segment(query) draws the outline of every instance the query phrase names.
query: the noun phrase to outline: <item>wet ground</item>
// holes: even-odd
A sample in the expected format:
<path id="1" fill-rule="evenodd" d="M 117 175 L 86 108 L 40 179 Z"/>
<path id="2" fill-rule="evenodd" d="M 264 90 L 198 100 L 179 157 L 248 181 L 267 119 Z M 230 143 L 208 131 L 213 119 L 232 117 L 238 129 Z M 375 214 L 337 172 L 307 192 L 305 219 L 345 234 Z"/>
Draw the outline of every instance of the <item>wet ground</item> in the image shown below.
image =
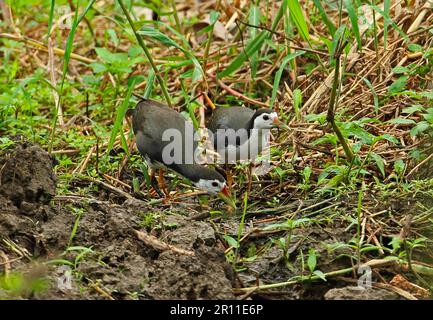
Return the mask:
<path id="1" fill-rule="evenodd" d="M 235 297 L 236 289 L 261 284 L 281 282 L 303 273 L 299 265 L 306 265 L 307 256 L 298 255 L 313 249 L 319 258 L 315 268 L 324 273 L 351 267 L 354 261 L 349 258 L 353 253 L 353 249 L 346 247 L 336 250 L 327 249 L 326 244 L 348 243 L 353 235 L 340 220 L 330 221 L 327 226 L 316 227 L 314 223 L 305 228 L 297 228 L 291 236 L 286 250 L 272 242 L 262 233 L 251 234 L 243 243 L 241 255 L 254 257 L 249 261 L 244 259 L 236 271 L 225 255 L 227 247 L 220 235 L 227 234 L 236 238 L 239 222 L 235 217 L 222 221 L 199 221 L 191 218 L 184 206 L 172 206 L 167 210 L 152 206 L 138 199 L 130 199 L 118 204 L 103 200 L 56 196 L 56 178 L 52 170 L 57 161 L 38 146 L 25 142 L 16 142 L 14 148 L 1 152 L 0 159 L 0 271 L 1 278 L 0 297 L 16 297 L 36 299 L 228 299 L 241 298 L 268 299 L 402 299 L 401 295 L 382 289 L 358 292 L 352 286 L 356 284 L 337 278 L 326 281 L 305 282 L 265 292 L 258 292 L 245 296 L 238 293 Z M 14 285 L 6 280 L 19 274 L 22 283 Z M 147 237 L 144 241 L 138 236 L 137 231 Z M 279 239 L 278 232 L 271 235 Z M 249 232 L 247 223 L 244 232 Z"/>

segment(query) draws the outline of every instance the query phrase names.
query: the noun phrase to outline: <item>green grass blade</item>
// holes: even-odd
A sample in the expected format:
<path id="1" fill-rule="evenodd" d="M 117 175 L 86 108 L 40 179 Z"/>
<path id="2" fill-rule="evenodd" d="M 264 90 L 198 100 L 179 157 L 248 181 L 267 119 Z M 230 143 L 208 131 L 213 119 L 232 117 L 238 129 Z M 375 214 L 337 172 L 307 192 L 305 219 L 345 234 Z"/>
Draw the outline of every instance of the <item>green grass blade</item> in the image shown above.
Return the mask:
<path id="1" fill-rule="evenodd" d="M 409 41 L 409 39 L 407 35 L 399 28 L 389 16 L 388 14 L 387 14 L 378 7 L 375 5 L 370 4 L 370 7 L 377 12 L 382 15 L 386 23 L 387 23 L 393 27 L 406 41 Z"/>
<path id="2" fill-rule="evenodd" d="M 255 53 L 259 51 L 265 40 L 271 36 L 270 32 L 263 30 L 250 42 L 248 44 L 244 50 L 236 57 L 226 69 L 216 75 L 220 78 L 230 75 L 241 67 L 244 62 Z M 272 25 L 271 30 L 274 31 L 278 25 L 287 7 L 288 0 L 284 0 L 277 13 Z"/>
<path id="3" fill-rule="evenodd" d="M 63 70 L 59 93 L 59 99 L 57 104 L 54 109 L 54 114 L 51 134 L 49 147 L 48 148 L 48 152 L 51 153 L 55 134 L 56 130 L 56 126 L 58 117 L 58 109 L 62 102 L 62 97 L 64 84 L 66 76 L 68 70 L 69 62 L 72 50 L 75 33 L 79 22 L 78 16 L 79 0 L 77 3 L 77 10 L 75 11 L 72 26 L 67 38 L 64 56 Z"/>
<path id="4" fill-rule="evenodd" d="M 333 58 L 338 47 L 339 43 L 343 43 L 346 39 L 348 35 L 346 24 L 345 26 L 344 24 L 340 26 L 336 31 L 333 38 L 332 45 L 330 53 L 330 57 Z M 341 38 L 341 42 L 340 40 Z"/>
<path id="5" fill-rule="evenodd" d="M 120 6 L 135 36 L 137 41 L 144 52 L 146 56 L 154 71 L 162 92 L 169 107 L 172 107 L 171 99 L 166 87 L 166 85 L 155 63 L 149 50 L 143 40 L 141 36 L 138 34 L 134 25 L 134 21 L 132 20 L 131 16 L 122 1 L 123 0 L 117 0 L 117 2 Z"/>
<path id="6" fill-rule="evenodd" d="M 310 37 L 307 24 L 304 17 L 301 6 L 298 0 L 291 0 L 287 2 L 291 18 L 298 31 L 303 39 L 309 43 L 310 43 Z"/>
<path id="7" fill-rule="evenodd" d="M 222 78 L 231 74 L 240 68 L 245 61 L 260 49 L 264 41 L 269 37 L 269 33 L 266 31 L 262 31 L 246 46 L 245 50 L 240 53 L 225 70 L 218 74 L 218 78 Z"/>
<path id="8" fill-rule="evenodd" d="M 249 23 L 250 25 L 259 26 L 260 18 L 260 9 L 259 7 L 255 5 L 251 5 L 249 15 Z M 253 78 L 255 78 L 257 71 L 258 58 L 259 58 L 258 52 L 257 52 L 252 55 L 250 60 L 251 66 L 251 73 Z M 251 27 L 249 31 L 250 37 L 253 40 L 256 36 L 257 32 L 257 28 Z"/>
<path id="9" fill-rule="evenodd" d="M 345 5 L 348 12 L 352 27 L 352 30 L 358 45 L 358 49 L 361 50 L 362 46 L 361 37 L 359 29 L 357 11 L 353 4 L 352 0 L 345 0 Z"/>
<path id="10" fill-rule="evenodd" d="M 364 81 L 371 91 L 373 95 L 374 107 L 376 114 L 378 113 L 379 109 L 379 99 L 377 94 L 373 86 L 370 81 L 366 78 L 361 76 L 361 79 Z"/>
<path id="11" fill-rule="evenodd" d="M 273 87 L 272 94 L 270 102 L 270 108 L 272 108 L 274 104 L 276 97 L 278 89 L 282 74 L 288 62 L 301 55 L 305 53 L 305 51 L 297 51 L 288 55 L 283 59 L 279 68 L 275 75 Z"/>
<path id="12" fill-rule="evenodd" d="M 295 113 L 296 118 L 299 122 L 301 119 L 301 115 L 300 110 L 302 103 L 302 94 L 301 90 L 297 88 L 293 92 L 293 105 Z"/>
<path id="13" fill-rule="evenodd" d="M 321 0 L 313 0 L 314 4 L 319 11 L 320 14 L 323 22 L 327 26 L 329 33 L 333 36 L 336 30 L 336 28 L 334 24 L 332 23 L 327 14 L 320 1 Z"/>
<path id="14" fill-rule="evenodd" d="M 111 133 L 109 143 L 107 149 L 107 154 L 110 152 L 114 144 L 117 134 L 120 130 L 122 126 L 123 120 L 126 112 L 129 106 L 129 102 L 132 94 L 132 92 L 135 86 L 135 78 L 130 84 L 125 98 L 119 108 L 117 109 L 116 116 L 113 127 Z M 122 145 L 126 152 L 128 152 L 128 150 L 127 146 L 125 146 L 123 141 L 122 140 Z"/>
<path id="15" fill-rule="evenodd" d="M 146 86 L 143 95 L 144 98 L 149 98 L 151 94 L 155 78 L 155 73 L 152 68 L 151 70 L 150 68 L 149 74 L 148 76 Z"/>
<path id="16" fill-rule="evenodd" d="M 143 26 L 137 33 L 140 35 L 145 36 L 162 43 L 167 46 L 173 46 L 181 51 L 190 59 L 192 63 L 194 68 L 192 78 L 193 83 L 201 79 L 202 76 L 205 76 L 201 65 L 193 53 L 186 49 L 181 46 L 173 40 L 168 36 L 160 31 L 152 27 L 148 26 Z"/>
<path id="17" fill-rule="evenodd" d="M 75 12 L 71 29 L 69 33 L 67 38 L 64 57 L 63 70 L 62 78 L 61 83 L 61 87 L 60 92 L 62 92 L 62 90 L 64 83 L 65 78 L 68 71 L 68 67 L 71 54 L 72 50 L 75 33 L 78 25 L 78 9 Z M 79 3 L 78 2 L 77 7 L 77 9 L 79 7 Z"/>
<path id="18" fill-rule="evenodd" d="M 48 24 L 48 32 L 47 37 L 50 37 L 51 33 L 51 31 L 53 23 L 54 14 L 55 4 L 55 0 L 51 0 L 50 10 Z"/>
<path id="19" fill-rule="evenodd" d="M 385 50 L 387 46 L 388 30 L 388 23 L 386 20 L 383 27 L 384 29 L 384 48 Z M 388 16 L 389 16 L 391 3 L 390 4 L 390 0 L 385 0 L 384 3 L 384 14 Z"/>

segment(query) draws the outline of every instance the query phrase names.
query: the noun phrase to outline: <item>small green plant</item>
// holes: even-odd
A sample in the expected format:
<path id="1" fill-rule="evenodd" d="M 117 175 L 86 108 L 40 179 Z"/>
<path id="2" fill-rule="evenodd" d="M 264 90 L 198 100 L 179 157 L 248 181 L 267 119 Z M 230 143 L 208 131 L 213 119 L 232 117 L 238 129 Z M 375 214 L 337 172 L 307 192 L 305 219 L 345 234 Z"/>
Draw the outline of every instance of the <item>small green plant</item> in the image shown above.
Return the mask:
<path id="1" fill-rule="evenodd" d="M 310 277 L 315 276 L 316 276 L 323 280 L 324 281 L 326 281 L 326 278 L 323 272 L 319 270 L 316 269 L 318 255 L 315 249 L 311 248 L 310 248 L 308 252 L 307 262 L 308 270 L 309 268 Z"/>

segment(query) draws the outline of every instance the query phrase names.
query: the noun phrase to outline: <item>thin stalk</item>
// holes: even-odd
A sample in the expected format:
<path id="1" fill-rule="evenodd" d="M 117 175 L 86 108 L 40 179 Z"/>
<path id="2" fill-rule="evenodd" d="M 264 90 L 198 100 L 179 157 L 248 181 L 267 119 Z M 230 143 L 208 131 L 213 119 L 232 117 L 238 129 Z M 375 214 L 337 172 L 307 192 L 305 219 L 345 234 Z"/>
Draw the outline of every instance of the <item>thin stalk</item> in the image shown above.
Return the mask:
<path id="1" fill-rule="evenodd" d="M 246 213 L 248 201 L 248 192 L 245 192 L 244 201 L 244 206 L 240 224 L 238 229 L 237 240 L 237 247 L 235 251 L 235 256 L 234 261 L 235 265 L 237 263 L 239 250 L 241 237 L 243 229 L 244 229 L 244 225 Z"/>
<path id="2" fill-rule="evenodd" d="M 321 276 L 314 275 L 312 276 L 301 276 L 297 279 L 278 283 L 268 284 L 256 286 L 237 289 L 240 292 L 260 291 L 261 290 L 280 288 L 300 283 L 307 281 L 321 280 Z M 367 266 L 372 268 L 393 265 L 397 265 L 399 261 L 391 259 L 383 259 L 379 260 L 372 260 L 362 265 Z M 324 274 L 326 278 L 328 278 L 343 275 L 357 270 L 357 266 L 353 266 L 355 267 L 351 267 L 334 271 L 329 272 Z"/>
<path id="3" fill-rule="evenodd" d="M 172 106 L 171 100 L 163 80 L 157 67 L 153 60 L 153 59 L 150 52 L 144 42 L 141 36 L 139 36 L 134 26 L 134 24 L 129 13 L 123 3 L 122 0 L 118 0 L 118 2 L 122 9 L 130 25 L 137 40 L 139 44 L 142 48 L 145 54 L 155 73 L 157 79 L 160 85 L 162 92 L 169 107 L 173 107 Z"/>
<path id="4" fill-rule="evenodd" d="M 171 4 L 175 21 L 177 30 L 179 32 L 181 32 L 181 27 L 179 18 L 176 6 L 176 4 L 175 0 L 170 0 Z"/>
<path id="5" fill-rule="evenodd" d="M 206 72 L 206 67 L 209 54 L 209 52 L 212 40 L 213 40 L 213 32 L 214 28 L 212 27 L 210 31 L 208 33 L 208 38 L 206 44 L 205 50 L 203 58 L 203 62 L 202 67 L 205 74 Z"/>
<path id="6" fill-rule="evenodd" d="M 353 162 L 353 153 L 351 149 L 347 143 L 340 129 L 335 121 L 335 115 L 337 90 L 339 86 L 340 64 L 340 57 L 344 47 L 345 46 L 340 44 L 340 48 L 336 49 L 335 60 L 336 66 L 335 66 L 333 83 L 329 105 L 328 109 L 327 118 L 328 123 L 330 123 L 332 128 L 341 144 L 349 162 Z"/>
<path id="7" fill-rule="evenodd" d="M 360 253 L 361 247 L 361 215 L 362 207 L 363 191 L 364 185 L 362 184 L 361 188 L 359 191 L 358 195 L 357 212 L 357 250 L 356 248 L 357 254 L 357 262 L 358 266 L 360 265 L 361 261 L 361 251 Z"/>

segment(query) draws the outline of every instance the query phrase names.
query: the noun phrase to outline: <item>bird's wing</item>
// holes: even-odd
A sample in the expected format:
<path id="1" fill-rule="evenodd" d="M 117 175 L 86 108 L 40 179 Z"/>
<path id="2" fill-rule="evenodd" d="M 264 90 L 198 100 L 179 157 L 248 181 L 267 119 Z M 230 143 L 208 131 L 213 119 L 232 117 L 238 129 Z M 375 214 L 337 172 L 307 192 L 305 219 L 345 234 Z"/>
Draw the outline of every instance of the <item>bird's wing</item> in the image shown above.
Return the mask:
<path id="1" fill-rule="evenodd" d="M 220 140 L 223 146 L 234 145 L 238 146 L 243 143 L 248 139 L 248 135 L 246 131 L 242 132 L 238 130 L 244 129 L 254 114 L 254 111 L 248 108 L 242 107 L 231 107 L 229 108 L 220 108 L 216 109 L 209 123 L 209 129 L 212 131 L 213 135 L 214 148 L 217 149 L 218 143 Z M 224 130 L 232 129 L 237 133 L 237 137 L 233 137 L 233 132 L 228 131 L 224 132 Z"/>
<path id="2" fill-rule="evenodd" d="M 175 152 L 181 152 L 182 155 L 192 156 L 197 144 L 193 139 L 194 130 L 192 128 L 192 124 L 190 124 L 189 130 L 192 130 L 192 136 L 188 135 L 185 140 L 185 135 L 188 131 L 187 126 L 187 121 L 177 112 L 170 108 L 163 107 L 164 105 L 152 103 L 140 102 L 136 107 L 133 119 L 133 126 L 136 137 L 137 146 L 141 154 L 148 157 L 153 160 L 160 162 L 170 167 L 170 165 L 167 161 L 167 152 L 175 147 Z M 178 157 L 179 153 L 176 153 L 176 160 Z M 183 161 L 186 159 L 181 159 L 178 161 Z"/>

